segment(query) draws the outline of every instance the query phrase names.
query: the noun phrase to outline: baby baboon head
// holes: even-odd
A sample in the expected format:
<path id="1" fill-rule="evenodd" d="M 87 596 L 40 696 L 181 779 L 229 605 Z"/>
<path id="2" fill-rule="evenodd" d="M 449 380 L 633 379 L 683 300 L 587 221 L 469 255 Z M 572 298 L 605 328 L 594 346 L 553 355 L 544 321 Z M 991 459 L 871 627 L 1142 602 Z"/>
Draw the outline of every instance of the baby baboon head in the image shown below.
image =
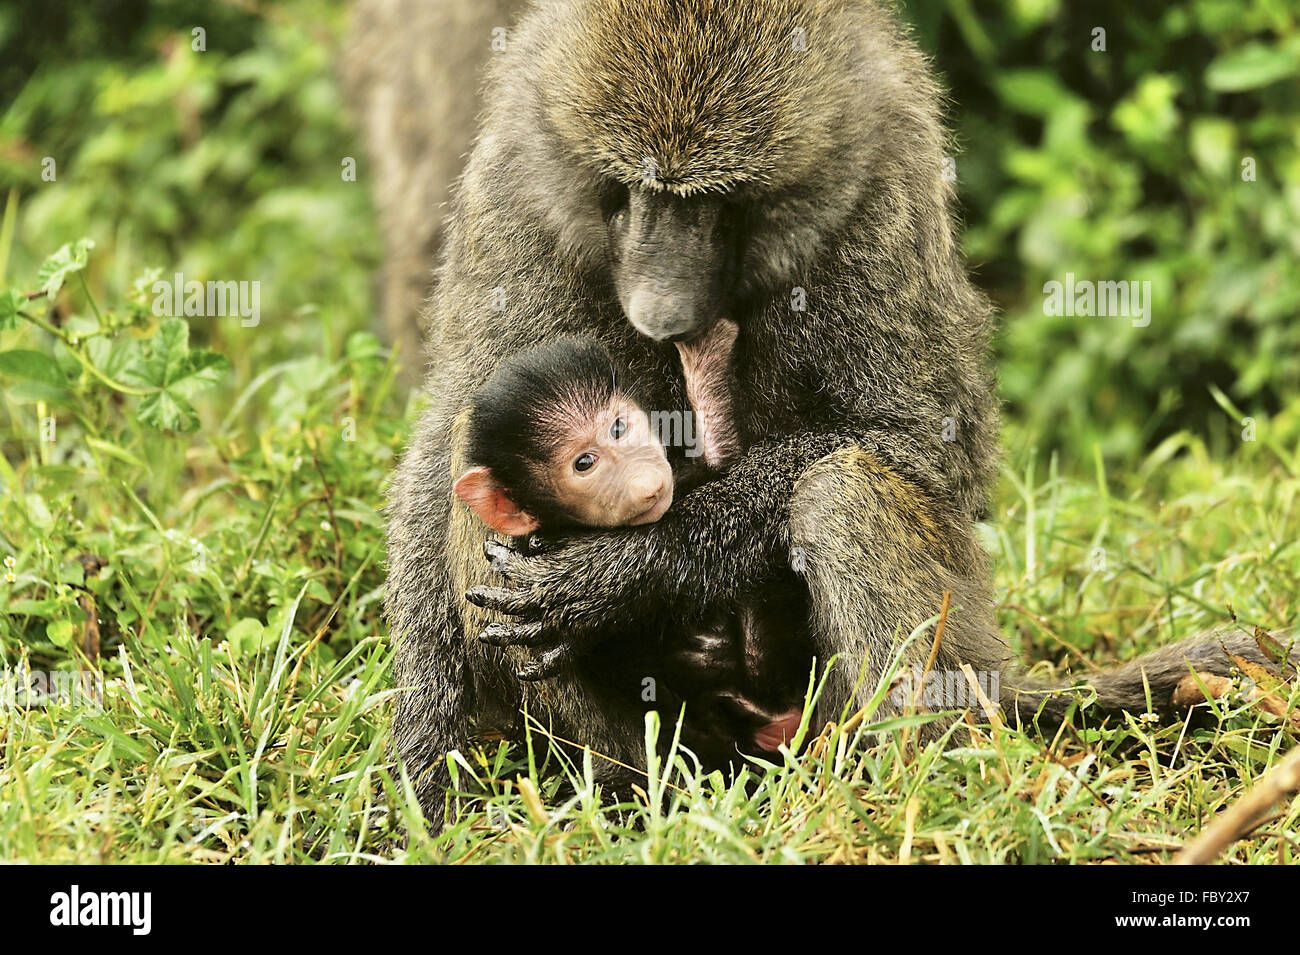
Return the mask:
<path id="1" fill-rule="evenodd" d="M 455 482 L 454 491 L 491 528 L 502 534 L 518 536 L 558 526 L 614 527 L 651 523 L 663 516 L 673 501 L 673 474 L 663 446 L 635 386 L 595 340 L 565 336 L 507 358 L 472 399 L 467 455 L 471 467 Z"/>

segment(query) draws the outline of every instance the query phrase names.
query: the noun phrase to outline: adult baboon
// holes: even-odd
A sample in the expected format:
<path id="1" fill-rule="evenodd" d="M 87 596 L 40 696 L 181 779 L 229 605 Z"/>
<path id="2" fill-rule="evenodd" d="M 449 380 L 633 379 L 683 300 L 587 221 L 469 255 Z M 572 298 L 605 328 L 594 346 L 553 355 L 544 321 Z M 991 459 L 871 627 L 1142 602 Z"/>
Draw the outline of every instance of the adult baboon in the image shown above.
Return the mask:
<path id="1" fill-rule="evenodd" d="M 432 284 L 433 270 L 442 241 L 447 199 L 471 146 L 482 101 L 480 78 L 495 41 L 498 47 L 509 41 L 505 32 L 524 0 L 359 0 L 354 7 L 344 63 L 344 83 L 362 128 L 370 165 L 361 178 L 371 186 L 386 246 L 380 293 L 383 335 L 400 348 L 409 377 L 417 381 L 424 346 L 419 315 Z"/>
<path id="2" fill-rule="evenodd" d="M 944 590 L 954 596 L 935 667 L 1000 673 L 1005 703 L 1018 705 L 1007 649 L 994 624 L 988 562 L 974 534 L 997 458 L 997 414 L 987 356 L 991 306 L 969 283 L 954 233 L 938 88 L 925 60 L 885 6 L 865 0 L 546 0 L 529 11 L 491 68 L 482 132 L 457 192 L 431 315 L 429 405 L 392 485 L 388 609 L 398 647 L 395 740 L 430 815 L 440 819 L 445 753 L 465 742 L 470 721 L 511 722 L 524 702 L 563 736 L 635 766 L 642 760 L 641 677 L 654 671 L 653 653 L 626 667 L 640 638 L 666 617 L 697 617 L 720 604 L 751 599 L 792 562 L 806 576 L 818 658 L 840 655 L 822 700 L 827 714 L 869 696 L 904 635 L 937 613 Z M 654 408 L 686 407 L 672 339 L 690 338 L 724 315 L 738 323 L 734 405 L 746 453 L 723 477 L 685 494 L 658 523 L 566 538 L 535 556 L 490 543 L 486 562 L 481 527 L 450 492 L 463 469 L 464 404 L 501 358 L 563 333 L 596 336 L 619 363 L 653 386 Z M 1144 658 L 1154 701 L 1164 703 L 1189 654 L 1202 667 L 1227 663 L 1211 641 Z M 1096 681 L 1104 704 L 1144 706 L 1140 670 L 1133 665 Z M 518 645 L 499 650 L 477 638 L 492 621 Z M 923 666 L 929 646 L 912 645 L 905 664 Z M 1232 638 L 1235 651 L 1260 657 L 1247 638 Z M 658 705 L 675 715 L 672 694 L 661 692 Z"/>

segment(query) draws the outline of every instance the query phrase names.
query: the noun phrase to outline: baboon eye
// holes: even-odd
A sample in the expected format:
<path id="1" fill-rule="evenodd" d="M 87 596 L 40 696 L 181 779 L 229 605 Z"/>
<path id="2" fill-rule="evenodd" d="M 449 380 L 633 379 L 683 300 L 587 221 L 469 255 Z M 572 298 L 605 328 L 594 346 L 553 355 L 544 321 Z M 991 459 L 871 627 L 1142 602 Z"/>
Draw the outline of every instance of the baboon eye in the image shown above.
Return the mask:
<path id="1" fill-rule="evenodd" d="M 575 472 L 583 473 L 589 471 L 595 464 L 597 459 L 595 455 L 588 452 L 582 454 L 575 460 L 574 465 Z"/>
<path id="2" fill-rule="evenodd" d="M 630 192 L 627 186 L 619 182 L 610 181 L 605 183 L 601 189 L 599 201 L 602 212 L 611 226 L 621 227 L 625 225 L 627 212 L 630 199 Z"/>
<path id="3" fill-rule="evenodd" d="M 610 431 L 610 435 L 613 439 L 618 440 L 626 434 L 628 427 L 624 418 L 620 417 L 612 424 Z"/>

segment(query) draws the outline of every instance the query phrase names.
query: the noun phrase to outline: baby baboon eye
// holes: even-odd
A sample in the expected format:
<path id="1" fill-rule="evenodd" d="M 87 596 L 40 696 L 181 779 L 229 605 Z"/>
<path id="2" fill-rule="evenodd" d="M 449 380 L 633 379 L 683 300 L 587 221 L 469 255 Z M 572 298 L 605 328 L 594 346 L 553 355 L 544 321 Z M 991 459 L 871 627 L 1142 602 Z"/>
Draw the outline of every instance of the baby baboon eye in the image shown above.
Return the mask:
<path id="1" fill-rule="evenodd" d="M 628 427 L 625 419 L 619 416 L 612 425 L 609 433 L 612 439 L 618 440 L 626 434 Z"/>
<path id="2" fill-rule="evenodd" d="M 595 466 L 597 457 L 589 452 L 580 455 L 574 462 L 574 470 L 580 473 L 585 473 Z"/>

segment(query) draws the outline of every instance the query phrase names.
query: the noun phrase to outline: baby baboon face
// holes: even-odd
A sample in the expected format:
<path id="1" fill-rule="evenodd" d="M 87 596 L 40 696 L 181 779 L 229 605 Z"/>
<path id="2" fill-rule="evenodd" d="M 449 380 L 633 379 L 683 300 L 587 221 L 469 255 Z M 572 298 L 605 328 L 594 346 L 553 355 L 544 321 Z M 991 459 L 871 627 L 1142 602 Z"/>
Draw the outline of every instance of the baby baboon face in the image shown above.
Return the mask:
<path id="1" fill-rule="evenodd" d="M 642 392 L 596 339 L 568 335 L 507 358 L 472 398 L 467 458 L 474 465 L 456 481 L 454 490 L 494 531 L 514 537 L 562 524 L 592 527 L 616 527 L 657 521 L 668 509 L 673 499 L 673 471 L 642 401 L 635 396 Z"/>
<path id="2" fill-rule="evenodd" d="M 673 474 L 658 437 L 653 433 L 649 416 L 643 409 L 620 398 L 603 407 L 583 416 L 568 414 L 567 435 L 557 443 L 543 474 L 537 475 L 539 485 L 549 489 L 556 506 L 577 524 L 590 527 L 614 527 L 656 522 L 668 509 L 673 500 Z"/>
<path id="3" fill-rule="evenodd" d="M 454 491 L 489 527 L 504 535 L 519 536 L 553 524 L 571 524 L 594 528 L 638 525 L 655 522 L 666 513 L 673 501 L 673 472 L 647 411 L 618 391 L 596 404 L 579 387 L 546 407 L 535 403 L 523 409 L 532 439 L 526 449 L 523 442 L 497 445 L 491 458 L 496 467 L 480 465 L 470 469 L 455 482 Z"/>

